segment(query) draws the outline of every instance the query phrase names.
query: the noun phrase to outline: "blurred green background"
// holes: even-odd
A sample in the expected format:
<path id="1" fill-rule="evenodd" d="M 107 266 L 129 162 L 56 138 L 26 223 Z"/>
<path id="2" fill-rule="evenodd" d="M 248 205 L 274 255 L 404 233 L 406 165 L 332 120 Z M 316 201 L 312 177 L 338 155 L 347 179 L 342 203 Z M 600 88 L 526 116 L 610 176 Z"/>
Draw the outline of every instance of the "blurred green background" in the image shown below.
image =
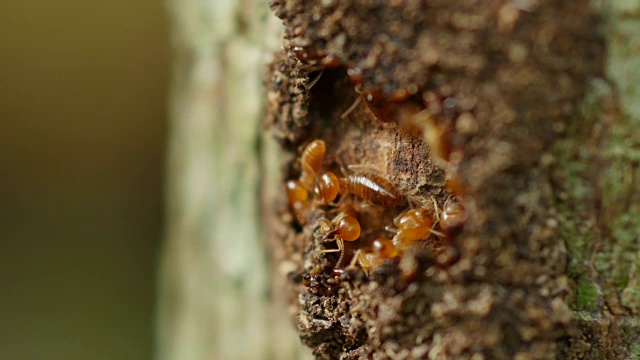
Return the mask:
<path id="1" fill-rule="evenodd" d="M 161 1 L 93 1 L 63 0 L 59 1 L 0 1 L 0 235 L 0 359 L 149 359 L 152 355 L 153 321 L 157 255 L 162 228 L 162 194 L 163 162 L 167 120 L 166 107 L 169 50 L 165 3 Z"/>

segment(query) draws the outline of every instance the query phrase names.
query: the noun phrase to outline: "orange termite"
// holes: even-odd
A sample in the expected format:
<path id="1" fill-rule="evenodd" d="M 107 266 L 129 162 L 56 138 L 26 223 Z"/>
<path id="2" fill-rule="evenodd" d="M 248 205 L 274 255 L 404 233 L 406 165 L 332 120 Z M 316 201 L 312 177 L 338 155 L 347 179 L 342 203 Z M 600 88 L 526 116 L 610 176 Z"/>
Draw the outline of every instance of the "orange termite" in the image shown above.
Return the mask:
<path id="1" fill-rule="evenodd" d="M 456 228 L 462 226 L 466 220 L 466 212 L 463 206 L 457 201 L 452 201 L 450 197 L 445 203 L 440 221 L 440 225 L 444 230 L 448 230 Z"/>
<path id="2" fill-rule="evenodd" d="M 410 209 L 402 213 L 394 219 L 394 225 L 396 226 L 397 230 L 396 234 L 393 239 L 394 245 L 400 249 L 405 249 L 411 245 L 416 241 L 422 239 L 426 239 L 432 232 L 438 235 L 442 235 L 433 230 L 432 226 L 434 222 L 433 214 L 432 214 L 422 207 L 418 209 Z"/>
<path id="3" fill-rule="evenodd" d="M 340 190 L 340 183 L 336 175 L 332 172 L 328 171 L 321 176 L 317 181 L 315 189 L 315 193 L 319 196 L 322 203 L 329 203 L 333 202 L 336 198 Z"/>
<path id="4" fill-rule="evenodd" d="M 457 173 L 454 169 L 449 169 L 445 175 L 445 184 L 446 188 L 449 193 L 457 194 L 459 195 L 464 193 L 464 187 L 460 178 Z"/>
<path id="5" fill-rule="evenodd" d="M 363 83 L 364 79 L 364 76 L 362 72 L 362 69 L 356 66 L 357 67 L 349 67 L 347 70 L 347 74 L 349 78 L 354 85 L 358 85 Z"/>
<path id="6" fill-rule="evenodd" d="M 293 50 L 295 57 L 301 62 L 305 64 L 313 65 L 324 58 L 327 55 L 321 50 L 309 47 L 298 46 L 294 46 L 292 50 Z"/>
<path id="7" fill-rule="evenodd" d="M 317 139 L 308 144 L 303 151 L 301 158 L 301 166 L 302 170 L 300 180 L 307 189 L 312 189 L 316 179 L 317 173 L 320 169 L 324 160 L 326 152 L 326 143 L 322 140 Z"/>
<path id="8" fill-rule="evenodd" d="M 431 155 L 448 162 L 452 150 L 451 147 L 451 133 L 449 129 L 441 124 L 437 124 L 434 119 L 428 116 L 424 120 L 425 129 L 424 134 L 425 140 L 431 151 Z"/>
<path id="9" fill-rule="evenodd" d="M 402 204 L 402 198 L 393 185 L 387 180 L 382 177 L 372 173 L 355 173 L 340 179 L 340 193 L 345 194 L 351 193 L 356 195 L 366 201 L 379 205 L 394 206 Z"/>
<path id="10" fill-rule="evenodd" d="M 291 209 L 295 217 L 299 224 L 304 224 L 308 220 L 309 214 L 311 210 L 311 204 L 308 198 L 308 193 L 306 189 L 300 181 L 294 180 L 289 180 L 286 184 L 287 190 L 288 202 Z"/>
<path id="11" fill-rule="evenodd" d="M 344 203 L 337 209 L 336 213 L 338 214 L 334 220 L 335 221 L 340 218 L 346 216 L 350 216 L 356 218 L 358 214 L 354 206 L 348 203 Z"/>
<path id="12" fill-rule="evenodd" d="M 336 227 L 333 231 L 330 232 L 328 236 L 333 236 L 341 239 L 345 241 L 354 241 L 358 239 L 360 235 L 361 229 L 360 225 L 357 219 L 351 216 L 341 216 L 337 222 Z"/>
<path id="13" fill-rule="evenodd" d="M 377 238 L 372 242 L 373 251 L 369 252 L 365 252 L 360 249 L 357 250 L 351 262 L 350 267 L 354 267 L 357 263 L 365 272 L 368 276 L 370 270 L 383 264 L 385 259 L 392 259 L 398 256 L 399 252 L 391 240 L 384 238 Z"/>
<path id="14" fill-rule="evenodd" d="M 341 262 L 344 255 L 344 241 L 354 241 L 359 238 L 361 230 L 360 224 L 356 218 L 352 216 L 343 214 L 341 213 L 334 219 L 328 225 L 334 228 L 326 235 L 326 238 L 331 238 L 336 241 L 338 248 L 334 249 L 325 250 L 322 252 L 341 252 L 340 258 L 336 264 L 337 268 Z M 326 222 L 329 222 L 327 219 Z"/>
<path id="15" fill-rule="evenodd" d="M 399 254 L 398 250 L 390 239 L 384 238 L 378 238 L 373 241 L 372 246 L 375 254 L 381 258 L 388 259 L 396 258 Z"/>
<path id="16" fill-rule="evenodd" d="M 304 201 L 308 199 L 308 192 L 301 182 L 296 180 L 290 180 L 286 183 L 289 206 L 293 206 L 294 202 Z"/>
<path id="17" fill-rule="evenodd" d="M 310 213 L 312 209 L 312 205 L 311 205 L 310 201 L 307 200 L 295 202 L 292 206 L 293 213 L 297 221 L 300 225 L 304 225 L 309 219 Z"/>
<path id="18" fill-rule="evenodd" d="M 321 60 L 321 64 L 326 67 L 330 68 L 334 68 L 340 66 L 341 62 L 339 58 L 335 55 L 333 54 L 329 54 L 322 58 Z"/>
<path id="19" fill-rule="evenodd" d="M 453 134 L 451 129 L 442 124 L 437 124 L 432 117 L 426 115 L 426 118 L 422 119 L 424 123 L 424 138 L 430 149 L 431 156 L 435 163 L 445 171 L 445 179 L 447 191 L 451 193 L 460 195 L 464 193 L 464 185 L 459 175 L 457 165 L 460 162 L 462 153 L 453 149 L 452 144 L 452 136 Z"/>
<path id="20" fill-rule="evenodd" d="M 380 121 L 386 123 L 397 121 L 403 128 L 407 128 L 418 133 L 423 129 L 421 127 L 413 123 L 413 117 L 421 111 L 421 107 L 415 102 L 409 99 L 410 94 L 407 90 L 399 89 L 393 92 L 390 97 L 386 97 L 380 90 L 374 89 L 370 89 L 363 92 L 363 96 L 369 109 L 376 118 Z"/>
<path id="21" fill-rule="evenodd" d="M 394 121 L 395 115 L 396 105 L 386 100 L 383 93 L 377 89 L 369 89 L 364 92 L 363 95 L 369 109 L 374 115 L 378 120 L 385 123 Z"/>

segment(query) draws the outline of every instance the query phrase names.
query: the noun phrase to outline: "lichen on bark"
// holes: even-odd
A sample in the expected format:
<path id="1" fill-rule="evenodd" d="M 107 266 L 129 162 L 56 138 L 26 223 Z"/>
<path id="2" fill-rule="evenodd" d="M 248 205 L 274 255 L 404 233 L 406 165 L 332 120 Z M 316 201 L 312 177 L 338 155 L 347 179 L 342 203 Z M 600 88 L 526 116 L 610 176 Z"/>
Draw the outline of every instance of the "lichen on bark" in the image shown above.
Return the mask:
<path id="1" fill-rule="evenodd" d="M 633 41 L 640 33 L 637 8 L 631 2 L 614 1 L 610 2 L 595 2 L 604 22 L 602 31 L 607 40 L 607 53 L 604 77 L 591 79 L 577 116 L 582 120 L 571 128 L 568 137 L 555 145 L 558 161 L 555 173 L 567 182 L 555 189 L 562 202 L 558 202 L 561 236 L 569 251 L 570 259 L 567 274 L 577 282 L 573 304 L 585 341 L 589 343 L 583 355 L 587 358 L 634 358 L 638 356 L 636 344 L 640 342 L 640 324 L 638 316 L 640 310 L 639 275 L 637 264 L 640 260 L 640 224 L 637 217 L 640 200 L 637 184 L 637 155 L 640 139 L 636 128 L 640 114 L 637 110 L 640 99 L 635 89 L 629 86 L 629 82 L 638 77 L 637 48 Z"/>

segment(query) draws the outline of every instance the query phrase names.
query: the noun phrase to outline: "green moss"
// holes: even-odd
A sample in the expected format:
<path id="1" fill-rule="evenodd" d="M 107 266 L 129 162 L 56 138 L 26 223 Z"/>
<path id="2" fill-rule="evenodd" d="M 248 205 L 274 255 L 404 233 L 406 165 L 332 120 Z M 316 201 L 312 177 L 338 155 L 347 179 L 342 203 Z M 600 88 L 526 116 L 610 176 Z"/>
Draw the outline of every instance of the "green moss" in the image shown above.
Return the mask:
<path id="1" fill-rule="evenodd" d="M 580 282 L 576 291 L 576 309 L 591 308 L 593 296 L 598 296 L 599 287 L 580 275 L 595 270 L 601 275 L 603 291 L 607 293 L 622 292 L 626 295 L 623 301 L 628 308 L 638 310 L 640 305 L 635 288 L 640 282 L 640 270 L 633 264 L 640 264 L 640 191 L 637 182 L 640 177 L 640 137 L 634 127 L 634 122 L 626 115 L 612 113 L 619 117 L 605 132 L 604 141 L 592 141 L 601 130 L 603 119 L 613 114 L 602 111 L 602 103 L 610 103 L 615 94 L 604 80 L 593 80 L 578 113 L 580 120 L 572 122 L 567 131 L 571 136 L 557 144 L 554 150 L 558 165 L 554 176 L 563 184 L 559 194 L 565 199 L 557 204 L 560 237 L 564 242 L 568 252 L 568 264 L 566 274 Z M 599 202 L 593 201 L 595 194 L 600 194 Z M 601 164 L 594 168 L 594 162 Z"/>
<path id="2" fill-rule="evenodd" d="M 636 314 L 640 309 L 640 189 L 639 183 L 640 175 L 640 134 L 637 130 L 640 125 L 640 89 L 637 85 L 640 80 L 640 16 L 640 3 L 632 1 L 617 0 L 606 2 L 606 12 L 608 19 L 608 49 L 606 67 L 606 74 L 616 89 L 619 116 L 610 123 L 606 140 L 603 144 L 604 158 L 602 162 L 606 167 L 602 172 L 601 183 L 602 222 L 605 227 L 604 232 L 608 237 L 604 247 L 600 251 L 610 254 L 610 270 L 602 273 L 607 283 L 620 294 L 622 305 Z M 640 345 L 635 348 L 636 358 L 640 358 Z M 640 336 L 636 334 L 636 342 Z"/>
<path id="3" fill-rule="evenodd" d="M 630 360 L 640 360 L 640 344 L 636 344 L 631 346 L 629 357 L 630 355 Z"/>
<path id="4" fill-rule="evenodd" d="M 626 307 L 631 308 L 636 308 L 636 309 L 640 307 L 640 286 L 629 286 L 624 289 L 621 294 L 621 304 Z"/>
<path id="5" fill-rule="evenodd" d="M 575 291 L 575 301 L 573 305 L 574 310 L 583 311 L 592 311 L 597 310 L 598 306 L 598 301 L 601 296 L 600 290 L 592 281 L 584 277 L 581 277 L 578 283 L 578 285 Z"/>
<path id="6" fill-rule="evenodd" d="M 584 201 L 592 198 L 596 190 L 593 181 L 593 158 L 597 150 L 584 145 L 592 142 L 595 125 L 601 116 L 600 99 L 611 91 L 607 84 L 601 80 L 597 79 L 592 81 L 585 97 L 581 104 L 577 119 L 569 124 L 567 131 L 570 136 L 555 145 L 554 152 L 557 162 L 554 173 L 557 182 L 561 184 L 557 196 L 563 200 L 557 203 L 559 230 L 559 236 L 564 242 L 568 252 L 568 264 L 566 274 L 575 279 L 585 272 L 585 268 L 591 260 L 594 246 L 599 240 L 599 232 L 595 230 L 598 224 L 594 223 L 592 214 L 594 205 L 592 201 Z"/>

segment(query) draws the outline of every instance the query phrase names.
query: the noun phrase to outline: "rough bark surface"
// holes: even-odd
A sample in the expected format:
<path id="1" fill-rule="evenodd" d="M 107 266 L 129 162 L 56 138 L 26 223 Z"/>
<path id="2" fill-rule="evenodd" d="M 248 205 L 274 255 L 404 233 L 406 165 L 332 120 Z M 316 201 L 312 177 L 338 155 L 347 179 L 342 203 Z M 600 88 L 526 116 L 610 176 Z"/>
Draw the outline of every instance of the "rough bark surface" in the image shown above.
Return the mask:
<path id="1" fill-rule="evenodd" d="M 606 46 L 611 53 L 629 48 L 605 41 L 603 34 L 634 32 L 618 18 L 630 10 L 617 7 L 600 9 L 606 16 L 598 17 L 588 1 L 477 1 L 469 0 L 325 1 L 273 0 L 270 7 L 285 24 L 285 52 L 269 67 L 267 126 L 290 156 L 282 160 L 286 179 L 300 175 L 299 147 L 316 137 L 327 141 L 329 158 L 327 168 L 340 173 L 347 164 L 363 165 L 388 179 L 406 200 L 403 207 L 358 206 L 364 233 L 370 232 L 347 250 L 347 259 L 356 247 L 366 247 L 374 234 L 382 233 L 393 217 L 407 207 L 442 207 L 452 193 L 445 183 L 445 172 L 457 175 L 463 186 L 453 194 L 463 202 L 469 216 L 461 232 L 443 239 L 433 236 L 407 252 L 400 261 L 388 261 L 368 276 L 355 269 L 335 278 L 331 273 L 338 255 L 321 253 L 327 246 L 319 230 L 320 219 L 333 216 L 331 208 L 317 205 L 305 227 L 297 225 L 283 196 L 267 198 L 265 205 L 276 209 L 265 213 L 268 234 L 280 274 L 288 275 L 289 298 L 303 342 L 320 358 L 466 359 L 631 358 L 639 356 L 638 223 L 637 159 L 638 137 L 631 128 L 639 116 L 621 111 L 618 97 L 607 76 L 623 87 L 620 67 L 630 66 L 623 56 L 605 58 Z M 436 161 L 421 132 L 428 128 L 426 117 L 451 131 L 451 162 Z M 383 108 L 394 122 L 381 123 L 381 113 L 358 97 L 374 89 L 388 96 Z M 309 61 L 327 55 L 338 68 L 326 69 Z M 633 92 L 622 100 L 637 104 Z M 311 279 L 311 287 L 303 285 L 303 278 Z M 415 105 L 422 110 L 415 118 Z"/>
<path id="2" fill-rule="evenodd" d="M 309 351 L 301 347 L 282 304 L 275 305 L 269 290 L 270 270 L 260 224 L 260 188 L 264 170 L 260 161 L 260 124 L 264 114 L 264 94 L 262 84 L 262 72 L 270 54 L 281 47 L 281 24 L 270 14 L 266 1 L 205 1 L 178 0 L 168 2 L 172 23 L 173 57 L 174 61 L 171 103 L 170 145 L 167 178 L 167 225 L 160 266 L 156 358 L 166 360 L 203 359 L 301 359 Z"/>

